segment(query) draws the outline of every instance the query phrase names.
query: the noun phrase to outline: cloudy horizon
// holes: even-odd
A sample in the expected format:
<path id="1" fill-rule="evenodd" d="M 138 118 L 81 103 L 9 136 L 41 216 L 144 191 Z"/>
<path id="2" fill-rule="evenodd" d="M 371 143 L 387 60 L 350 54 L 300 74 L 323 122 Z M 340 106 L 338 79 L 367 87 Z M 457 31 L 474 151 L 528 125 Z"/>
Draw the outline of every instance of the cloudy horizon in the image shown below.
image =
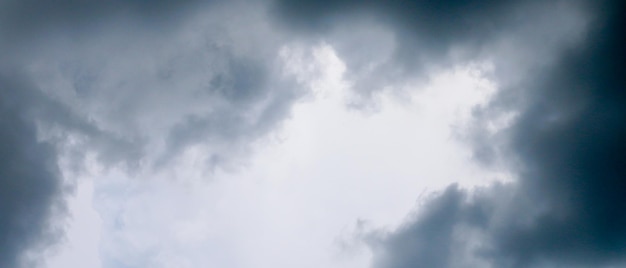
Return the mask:
<path id="1" fill-rule="evenodd" d="M 626 267 L 626 97 L 624 85 L 624 3 L 609 0 L 429 1 L 412 0 L 322 1 L 298 0 L 74 1 L 0 0 L 0 267 L 89 267 L 112 268 L 173 267 L 285 268 L 290 267 L 332 268 L 597 267 Z"/>

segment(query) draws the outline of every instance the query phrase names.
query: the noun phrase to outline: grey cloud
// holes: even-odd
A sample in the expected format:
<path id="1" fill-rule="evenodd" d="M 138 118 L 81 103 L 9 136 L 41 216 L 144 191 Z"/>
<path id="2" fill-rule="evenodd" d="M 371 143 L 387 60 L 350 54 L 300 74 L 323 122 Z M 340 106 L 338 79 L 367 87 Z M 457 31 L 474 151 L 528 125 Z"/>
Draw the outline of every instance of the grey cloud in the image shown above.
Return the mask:
<path id="1" fill-rule="evenodd" d="M 79 29 L 83 30 L 107 21 L 107 17 L 115 17 L 130 16 L 135 19 L 149 21 L 154 24 L 160 21 L 171 22 L 177 14 L 181 14 L 198 1 L 193 0 L 173 1 L 168 0 L 146 1 L 142 0 L 122 1 L 115 0 L 111 1 L 65 0 L 50 2 L 31 0 L 22 1 L 14 0 L 2 0 L 0 4 L 3 8 L 0 19 L 3 23 L 1 29 L 4 34 L 10 34 L 15 37 L 28 37 L 33 34 L 40 34 L 46 31 L 67 28 Z M 161 26 L 167 26 L 167 24 L 162 24 Z"/>
<path id="2" fill-rule="evenodd" d="M 433 193 L 431 197 L 424 201 L 424 206 L 416 213 L 411 214 L 403 224 L 395 230 L 389 231 L 383 231 L 379 230 L 364 234 L 363 237 L 373 252 L 373 267 L 379 268 L 396 267 L 452 267 L 456 268 L 465 267 L 510 267 L 506 262 L 492 259 L 494 254 L 491 233 L 499 233 L 510 224 L 518 222 L 523 224 L 525 217 L 534 213 L 534 208 L 521 200 L 516 193 L 517 188 L 512 185 L 496 183 L 488 187 L 476 189 L 472 194 L 454 184 L 448 187 L 441 193 Z"/>
<path id="3" fill-rule="evenodd" d="M 506 186 L 495 186 L 475 192 L 450 189 L 422 208 L 426 212 L 374 243 L 375 267 L 612 267 L 625 265 L 626 245 L 626 172 L 623 157 L 626 152 L 626 122 L 623 49 L 624 5 L 621 1 L 570 2 L 550 1 L 541 3 L 532 1 L 501 2 L 479 1 L 367 1 L 363 3 L 355 1 L 278 1 L 277 11 L 279 18 L 314 36 L 329 38 L 337 25 L 369 15 L 386 25 L 394 35 L 393 56 L 383 66 L 400 69 L 399 81 L 427 75 L 428 65 L 462 64 L 467 61 L 491 58 L 496 65 L 493 77 L 501 88 L 499 95 L 489 106 L 477 108 L 473 142 L 479 160 L 488 162 L 498 158 L 509 165 L 519 180 Z M 510 126 L 493 135 L 486 129 L 477 132 L 488 121 L 506 112 L 516 112 L 517 116 Z M 560 9 L 572 3 L 588 23 L 578 23 L 559 14 Z M 347 52 L 348 67 L 352 62 L 358 65 L 365 55 L 357 55 L 355 59 Z M 389 72 L 376 70 L 369 73 L 379 79 L 387 79 Z M 365 90 L 357 83 L 355 90 Z M 454 56 L 455 49 L 460 51 L 459 57 Z M 509 195 L 499 195 L 503 190 Z"/>
<path id="4" fill-rule="evenodd" d="M 59 222 L 54 221 L 54 215 L 62 214 L 64 209 L 62 195 L 64 191 L 59 171 L 56 165 L 56 154 L 54 145 L 39 140 L 31 111 L 33 104 L 28 93 L 29 89 L 27 84 L 17 81 L 3 72 L 0 76 L 0 254 L 0 267 L 32 267 L 39 259 L 27 256 L 28 250 L 35 251 L 40 250 L 53 243 L 59 236 Z"/>
<path id="5" fill-rule="evenodd" d="M 562 52 L 560 60 L 548 69 L 546 78 L 526 85 L 531 90 L 528 103 L 523 109 L 519 119 L 510 129 L 511 149 L 517 157 L 523 161 L 525 167 L 520 172 L 522 186 L 527 196 L 545 207 L 545 211 L 536 217 L 541 223 L 521 231 L 524 235 L 510 235 L 508 245 L 503 248 L 505 253 L 516 258 L 517 245 L 525 245 L 526 259 L 540 257 L 570 260 L 596 267 L 614 261 L 622 261 L 626 245 L 626 196 L 624 180 L 626 173 L 621 156 L 625 153 L 626 115 L 623 77 L 625 68 L 622 58 L 624 41 L 619 37 L 624 27 L 624 5 L 618 1 L 612 2 L 596 3 L 596 16 L 586 40 L 580 45 Z"/>
<path id="6" fill-rule="evenodd" d="M 519 27 L 532 14 L 537 18 L 545 16 L 543 8 L 552 4 L 535 1 L 492 1 L 488 0 L 467 2 L 453 1 L 412 1 L 408 0 L 386 1 L 300 1 L 278 0 L 273 9 L 279 22 L 290 26 L 293 31 L 316 37 L 321 37 L 332 45 L 346 64 L 348 78 L 357 83 L 353 88 L 366 98 L 387 87 L 402 87 L 406 81 L 423 82 L 432 72 L 451 67 L 456 64 L 480 60 L 489 55 L 495 43 L 509 35 L 514 35 L 520 31 Z"/>
<path id="7" fill-rule="evenodd" d="M 492 243 L 483 258 L 489 260 L 496 267 L 611 267 L 624 264 L 624 254 L 626 250 L 626 230 L 625 183 L 626 174 L 622 160 L 626 143 L 625 136 L 624 84 L 622 80 L 624 67 L 621 61 L 623 41 L 618 37 L 623 30 L 623 6 L 619 4 L 606 5 L 596 16 L 586 40 L 580 45 L 560 52 L 559 59 L 552 65 L 545 67 L 543 75 L 532 76 L 511 90 L 520 90 L 525 99 L 520 106 L 520 115 L 511 128 L 500 134 L 508 138 L 508 144 L 492 150 L 506 150 L 504 157 L 514 159 L 522 166 L 517 169 L 519 179 L 517 196 L 512 205 L 506 205 L 501 209 L 517 212 L 506 218 L 504 222 L 476 228 L 485 232 L 481 239 Z M 498 145 L 483 142 L 478 147 L 491 147 Z M 516 221 L 517 217 L 527 218 L 523 222 Z M 492 201 L 501 204 L 501 199 Z"/>
<path id="8" fill-rule="evenodd" d="M 380 245 L 375 245 L 381 241 L 374 242 L 375 253 L 377 258 L 374 267 L 413 267 L 418 264 L 424 267 L 449 267 L 451 258 L 453 253 L 451 247 L 454 239 L 452 235 L 456 224 L 462 216 L 458 213 L 463 210 L 462 207 L 463 194 L 455 187 L 451 186 L 440 196 L 430 202 L 428 208 L 412 223 L 406 224 L 398 229 L 395 233 L 384 238 L 384 242 Z"/>
<path id="9" fill-rule="evenodd" d="M 0 149 L 3 164 L 0 171 L 2 205 L 0 213 L 0 258 L 2 267 L 22 267 L 21 257 L 33 252 L 35 257 L 64 233 L 51 223 L 66 219 L 61 206 L 72 185 L 62 184 L 57 163 L 60 155 L 74 157 L 74 168 L 81 170 L 82 156 L 93 152 L 104 166 L 113 165 L 147 169 L 158 168 L 185 151 L 190 146 L 201 144 L 216 168 L 245 158 L 251 144 L 273 130 L 289 115 L 291 105 L 305 93 L 297 82 L 283 72 L 279 53 L 286 40 L 284 36 L 270 28 L 260 3 L 231 2 L 208 6 L 209 2 L 183 1 L 64 1 L 53 3 L 34 1 L 2 1 L 0 15 L 0 53 L 2 70 L 0 103 L 3 110 Z"/>
<path id="10" fill-rule="evenodd" d="M 298 89 L 300 85 L 289 79 L 282 78 L 275 68 L 266 66 L 267 62 L 260 62 L 242 59 L 235 59 L 229 63 L 226 73 L 217 75 L 210 81 L 211 89 L 218 96 L 225 99 L 228 105 L 218 105 L 211 113 L 189 115 L 174 125 L 166 138 L 167 148 L 165 156 L 176 155 L 178 150 L 184 149 L 188 145 L 196 144 L 203 141 L 209 141 L 214 145 L 224 147 L 223 155 L 215 154 L 213 159 L 219 162 L 230 153 L 235 151 L 244 143 L 271 131 L 289 112 L 291 104 L 301 97 L 304 92 Z"/>
<path id="11" fill-rule="evenodd" d="M 623 41 L 619 39 L 623 24 L 623 4 L 616 2 L 582 3 L 595 18 L 588 34 L 578 46 L 566 46 L 556 37 L 565 23 L 557 17 L 562 1 L 474 1 L 284 1 L 273 6 L 278 24 L 302 38 L 324 37 L 347 63 L 349 77 L 366 97 L 387 85 L 425 77 L 431 70 L 496 56 L 495 78 L 504 88 L 499 99 L 487 108 L 491 111 L 515 110 L 520 114 L 512 126 L 499 133 L 503 143 L 493 144 L 484 139 L 475 141 L 477 148 L 497 152 L 517 166 L 518 182 L 470 193 L 451 187 L 424 208 L 425 212 L 373 243 L 376 267 L 595 267 L 621 263 L 625 248 L 624 168 L 620 157 L 624 155 L 624 128 Z M 275 128 L 288 115 L 290 106 L 303 93 L 291 79 L 283 77 L 276 57 L 281 46 L 288 38 L 274 30 L 263 14 L 264 3 L 220 5 L 209 9 L 197 9 L 194 1 L 160 1 L 156 4 L 140 1 L 63 1 L 57 4 L 28 1 L 1 1 L 0 54 L 5 60 L 1 66 L 20 70 L 25 83 L 15 83 L 5 75 L 1 80 L 2 122 L 0 152 L 3 158 L 2 177 L 3 202 L 0 233 L 7 236 L 0 244 L 7 267 L 19 266 L 20 256 L 34 246 L 47 244 L 55 236 L 48 232 L 55 208 L 62 204 L 63 193 L 55 162 L 60 152 L 52 145 L 54 139 L 40 141 L 35 132 L 37 124 L 62 144 L 65 133 L 84 138 L 82 149 L 97 152 L 103 161 L 112 164 L 135 161 L 139 164 L 163 161 L 193 145 L 206 142 L 214 162 L 226 161 Z M 60 129 L 62 134 L 54 136 L 54 129 Z M 30 225 L 20 224 L 28 217 Z"/>
<path id="12" fill-rule="evenodd" d="M 174 29 L 157 33 L 144 30 L 147 25 L 131 23 L 123 29 L 113 21 L 109 30 L 92 34 L 84 33 L 86 37 L 77 42 L 71 37 L 60 35 L 33 57 L 25 57 L 29 62 L 28 75 L 48 97 L 59 103 L 78 120 L 100 131 L 102 143 L 107 136 L 112 140 L 118 140 L 125 146 L 96 146 L 101 158 L 114 162 L 125 156 L 124 161 L 153 162 L 146 155 L 159 156 L 158 164 L 175 156 L 189 146 L 209 140 L 216 159 L 230 158 L 248 143 L 270 131 L 288 114 L 290 105 L 304 93 L 293 79 L 284 74 L 278 55 L 285 38 L 269 28 L 262 14 L 255 4 L 241 5 L 235 3 L 190 12 Z M 83 133 L 90 147 L 94 147 L 94 133 Z M 236 13 L 242 17 L 232 22 L 226 19 Z"/>
<path id="13" fill-rule="evenodd" d="M 0 267 L 39 267 L 46 262 L 42 258 L 49 248 L 61 240 L 66 222 L 65 197 L 73 192 L 74 178 L 63 178 L 58 165 L 59 153 L 65 146 L 66 135 L 78 135 L 90 137 L 91 142 L 87 148 L 99 150 L 105 149 L 115 151 L 111 156 L 126 158 L 135 153 L 126 141 L 118 139 L 113 135 L 95 127 L 69 111 L 66 107 L 44 94 L 17 68 L 2 67 L 0 71 L 0 108 L 1 112 L 0 151 L 0 215 Z M 79 160 L 73 168 L 80 169 Z"/>

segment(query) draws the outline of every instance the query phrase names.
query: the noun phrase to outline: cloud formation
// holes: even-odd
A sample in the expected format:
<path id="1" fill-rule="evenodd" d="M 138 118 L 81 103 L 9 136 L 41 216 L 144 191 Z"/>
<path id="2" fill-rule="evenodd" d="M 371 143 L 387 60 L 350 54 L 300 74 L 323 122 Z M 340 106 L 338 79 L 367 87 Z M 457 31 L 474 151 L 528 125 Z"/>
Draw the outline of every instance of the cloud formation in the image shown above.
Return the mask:
<path id="1" fill-rule="evenodd" d="M 33 265 L 38 261 L 22 253 L 44 249 L 56 240 L 59 234 L 59 222 L 55 222 L 51 216 L 64 213 L 63 199 L 59 196 L 64 192 L 59 170 L 56 166 L 56 156 L 54 144 L 38 140 L 36 126 L 33 121 L 33 103 L 30 99 L 32 93 L 26 84 L 19 82 L 3 73 L 0 76 L 0 235 L 0 267 L 20 267 L 19 264 L 28 265 Z"/>
<path id="2" fill-rule="evenodd" d="M 475 129 L 493 120 L 497 113 L 514 112 L 516 116 L 510 126 L 494 134 L 485 129 L 475 133 L 473 140 L 478 159 L 488 162 L 500 156 L 518 174 L 516 183 L 469 192 L 452 187 L 423 207 L 424 211 L 401 227 L 372 243 L 377 267 L 606 267 L 623 263 L 626 244 L 625 172 L 622 157 L 626 152 L 626 117 L 624 91 L 623 40 L 619 34 L 624 31 L 624 5 L 618 1 L 578 2 L 573 6 L 584 11 L 579 13 L 589 17 L 569 36 L 566 22 L 573 21 L 559 14 L 565 8 L 571 7 L 559 1 L 539 2 L 529 1 L 503 2 L 482 1 L 474 2 L 442 1 L 368 1 L 364 4 L 356 1 L 279 1 L 278 9 L 283 19 L 315 34 L 333 31 L 333 26 L 363 14 L 370 15 L 386 24 L 395 35 L 391 58 L 380 66 L 396 68 L 409 74 L 400 76 L 423 75 L 427 67 L 491 57 L 495 65 L 494 79 L 502 88 L 499 97 L 487 107 L 478 108 Z M 385 81 L 388 72 L 374 68 L 369 74 Z M 359 61 L 347 53 L 348 64 Z M 502 190 L 510 195 L 495 194 Z"/>
<path id="3" fill-rule="evenodd" d="M 259 3 L 239 3 L 160 1 L 156 2 L 134 1 L 64 1 L 52 4 L 35 1 L 2 1 L 0 15 L 1 81 L 2 135 L 2 204 L 0 232 L 2 236 L 2 267 L 31 267 L 29 252 L 38 245 L 51 245 L 54 239 L 62 235 L 62 225 L 52 226 L 53 222 L 63 222 L 62 203 L 72 186 L 61 179 L 57 161 L 60 155 L 74 157 L 73 168 L 81 169 L 86 155 L 95 155 L 104 166 L 122 166 L 130 171 L 165 168 L 175 158 L 191 147 L 200 146 L 209 155 L 207 175 L 214 169 L 235 167 L 244 162 L 251 144 L 272 131 L 288 116 L 291 105 L 306 93 L 306 89 L 284 70 L 281 48 L 287 43 L 282 35 L 271 29 Z M 228 19 L 240 15 L 235 22 Z"/>
<path id="4" fill-rule="evenodd" d="M 74 152 L 96 154 L 101 163 L 139 168 L 160 168 L 189 148 L 200 146 L 209 154 L 209 167 L 226 167 L 249 150 L 250 145 L 279 126 L 289 115 L 290 106 L 307 92 L 282 66 L 281 50 L 289 41 L 326 41 L 346 64 L 346 74 L 356 92 L 366 100 L 388 88 L 401 88 L 409 82 L 423 82 L 433 73 L 452 66 L 488 61 L 494 64 L 493 80 L 501 87 L 498 97 L 489 105 L 477 108 L 475 122 L 467 130 L 478 160 L 487 165 L 498 162 L 512 169 L 518 180 L 471 191 L 452 186 L 426 204 L 399 229 L 370 235 L 375 268 L 426 267 L 607 267 L 625 264 L 626 246 L 626 169 L 622 159 L 626 152 L 626 96 L 624 86 L 624 6 L 620 1 L 440 1 L 378 0 L 302 1 L 285 0 L 224 3 L 220 1 L 74 1 L 48 2 L 0 0 L 0 146 L 0 267 L 29 267 L 37 259 L 28 253 L 51 244 L 60 233 L 55 222 L 63 218 L 64 185 L 56 162 L 72 139 Z M 516 115 L 509 125 L 493 133 L 487 126 L 508 113 Z"/>
<path id="5" fill-rule="evenodd" d="M 566 18 L 568 4 L 557 1 L 492 1 L 488 0 L 467 2 L 451 1 L 413 1 L 409 0 L 379 1 L 300 1 L 278 0 L 273 7 L 278 23 L 286 25 L 297 34 L 322 38 L 333 46 L 346 64 L 348 78 L 355 82 L 354 89 L 366 98 L 386 88 L 400 88 L 408 82 L 424 83 L 433 74 L 458 65 L 488 59 L 497 61 L 503 56 L 510 60 L 518 60 L 510 53 L 496 56 L 503 47 L 525 50 L 528 42 L 534 42 L 543 37 L 543 46 L 553 46 L 567 29 L 569 21 L 559 21 L 561 16 Z"/>

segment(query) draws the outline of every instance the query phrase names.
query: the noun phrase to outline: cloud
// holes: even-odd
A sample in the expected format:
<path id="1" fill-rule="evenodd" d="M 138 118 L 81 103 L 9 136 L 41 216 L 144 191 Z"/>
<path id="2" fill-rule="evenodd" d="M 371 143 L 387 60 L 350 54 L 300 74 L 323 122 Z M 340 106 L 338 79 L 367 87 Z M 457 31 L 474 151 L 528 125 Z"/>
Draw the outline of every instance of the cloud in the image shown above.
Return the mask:
<path id="1" fill-rule="evenodd" d="M 134 153 L 124 161 L 134 158 L 140 161 L 161 163 L 181 152 L 187 146 L 211 139 L 216 161 L 224 161 L 228 154 L 236 154 L 239 147 L 271 130 L 274 125 L 287 115 L 291 103 L 306 91 L 284 72 L 279 54 L 284 38 L 269 28 L 263 14 L 253 6 L 232 4 L 188 13 L 184 22 L 173 28 L 157 34 L 144 30 L 144 23 L 110 22 L 107 29 L 93 34 L 85 33 L 80 42 L 61 34 L 37 55 L 29 58 L 29 76 L 47 95 L 63 104 L 68 110 L 103 131 L 127 143 Z M 232 13 L 246 16 L 235 22 L 227 22 Z M 117 149 L 107 153 L 104 145 L 104 158 L 116 158 Z M 161 159 L 143 159 L 147 155 L 158 155 Z"/>
<path id="2" fill-rule="evenodd" d="M 57 164 L 59 157 L 73 157 L 71 168 L 84 169 L 85 156 L 95 155 L 98 161 L 106 167 L 121 167 L 129 172 L 164 168 L 190 148 L 200 146 L 209 156 L 206 161 L 210 169 L 236 167 L 245 160 L 253 143 L 276 128 L 289 115 L 291 105 L 306 93 L 306 89 L 284 70 L 280 51 L 286 42 L 284 36 L 270 28 L 261 5 L 254 3 L 244 5 L 240 3 L 220 4 L 171 1 L 146 2 L 142 1 L 64 1 L 52 4 L 29 1 L 2 1 L 0 36 L 2 81 L 1 103 L 3 111 L 2 120 L 2 207 L 0 232 L 2 236 L 2 267 L 31 267 L 21 258 L 31 253 L 35 259 L 41 252 L 34 249 L 44 249 L 63 234 L 61 227 L 51 223 L 64 222 L 66 214 L 62 210 L 64 200 L 73 186 L 63 184 Z M 228 19 L 238 15 L 236 22 Z"/>
<path id="3" fill-rule="evenodd" d="M 56 157 L 54 144 L 39 140 L 35 123 L 33 121 L 32 107 L 34 103 L 31 98 L 28 86 L 5 73 L 0 73 L 0 216 L 0 267 L 24 267 L 32 265 L 39 260 L 25 253 L 37 251 L 55 242 L 59 234 L 59 223 L 50 217 L 64 212 L 64 203 L 61 197 L 64 190 L 60 173 L 55 163 Z"/>
<path id="4" fill-rule="evenodd" d="M 519 118 L 509 131 L 511 156 L 519 159 L 523 166 L 519 171 L 522 195 L 544 209 L 533 218 L 537 223 L 530 226 L 511 226 L 510 232 L 499 237 L 504 243 L 500 249 L 505 256 L 518 262 L 540 260 L 560 261 L 597 267 L 621 260 L 626 246 L 626 215 L 624 178 L 626 174 L 620 155 L 625 154 L 626 112 L 624 105 L 623 62 L 616 60 L 623 55 L 622 47 L 625 42 L 618 37 L 623 28 L 623 3 L 604 2 L 597 4 L 595 17 L 586 39 L 580 45 L 561 52 L 560 59 L 546 69 L 546 77 L 523 86 L 530 90 L 527 104 L 523 106 Z"/>
<path id="5" fill-rule="evenodd" d="M 224 3 L 209 1 L 64 1 L 52 3 L 0 0 L 0 74 L 0 145 L 1 169 L 0 253 L 3 267 L 29 266 L 36 258 L 31 253 L 52 243 L 61 234 L 55 223 L 63 218 L 64 185 L 56 163 L 60 154 L 76 153 L 78 167 L 84 154 L 96 154 L 100 163 L 144 169 L 162 168 L 187 151 L 201 147 L 211 168 L 225 168 L 247 154 L 254 142 L 276 129 L 289 114 L 291 106 L 306 93 L 306 88 L 284 70 L 280 51 L 289 41 L 325 40 L 346 64 L 346 75 L 364 101 L 388 88 L 404 88 L 405 83 L 422 82 L 441 69 L 474 62 L 491 61 L 495 67 L 491 78 L 502 88 L 496 101 L 476 109 L 476 119 L 465 134 L 473 143 L 477 158 L 485 164 L 505 164 L 517 174 L 517 182 L 472 190 L 450 187 L 423 207 L 400 228 L 370 239 L 375 267 L 582 267 L 594 267 L 622 264 L 626 243 L 626 192 L 624 163 L 626 122 L 623 75 L 623 5 L 617 1 L 473 1 L 293 1 Z M 495 133 L 487 127 L 502 115 L 516 115 Z M 267 18 L 267 7 L 274 18 Z"/>
<path id="6" fill-rule="evenodd" d="M 382 264 L 376 264 L 373 266 L 390 267 L 412 267 L 419 265 L 426 267 L 449 267 L 452 256 L 451 248 L 453 241 L 453 229 L 459 217 L 460 205 L 462 196 L 457 189 L 451 187 L 439 197 L 430 203 L 427 209 L 416 224 L 407 225 L 399 230 L 393 236 L 387 237 L 386 245 L 381 248 L 382 252 L 378 252 L 378 262 Z"/>
<path id="7" fill-rule="evenodd" d="M 482 1 L 469 3 L 453 1 L 368 1 L 364 4 L 356 1 L 310 2 L 280 1 L 276 9 L 281 18 L 314 35 L 330 37 L 336 26 L 362 16 L 370 16 L 386 25 L 394 34 L 391 56 L 379 66 L 398 69 L 402 78 L 427 73 L 428 65 L 442 66 L 489 57 L 495 64 L 493 79 L 502 87 L 499 97 L 487 107 L 477 108 L 474 128 L 481 129 L 500 115 L 511 112 L 515 116 L 504 129 L 491 134 L 486 128 L 474 133 L 472 140 L 478 158 L 487 162 L 500 157 L 516 173 L 517 181 L 507 186 L 495 186 L 475 192 L 450 188 L 422 208 L 424 212 L 374 243 L 376 267 L 475 267 L 471 261 L 482 262 L 482 267 L 603 267 L 624 263 L 623 257 L 626 250 L 626 189 L 624 181 L 626 174 L 622 160 L 626 147 L 626 117 L 623 75 L 623 40 L 619 37 L 624 25 L 624 5 L 618 1 L 578 2 L 572 6 L 561 2 L 538 3 L 533 1 L 499 2 Z M 353 55 L 339 51 L 339 57 L 346 55 L 347 65 L 357 64 L 366 55 Z M 367 72 L 381 81 L 389 78 L 389 72 L 374 68 Z M 493 194 L 507 187 L 510 196 Z M 357 74 L 355 90 L 370 90 L 359 86 Z M 478 215 L 479 221 L 466 215 Z M 479 246 L 468 243 L 479 240 Z"/>
<path id="8" fill-rule="evenodd" d="M 543 40 L 543 46 L 551 46 L 554 42 L 554 36 L 562 36 L 564 22 L 558 21 L 561 10 L 568 5 L 557 1 L 510 1 L 506 2 L 485 0 L 468 3 L 457 1 L 408 1 L 404 0 L 384 1 L 353 1 L 349 0 L 337 1 L 301 1 L 277 0 L 272 9 L 279 24 L 286 25 L 296 34 L 324 39 L 335 48 L 347 67 L 347 75 L 355 84 L 354 88 L 366 100 L 382 90 L 389 88 L 400 89 L 409 82 L 424 83 L 432 75 L 460 64 L 492 60 L 500 44 L 507 43 L 535 41 L 526 37 L 535 34 L 534 38 Z M 513 55 L 504 55 L 510 60 L 516 60 Z M 514 49 L 521 49 L 526 44 L 522 44 Z M 519 36 L 527 38 L 520 41 Z"/>
<path id="9" fill-rule="evenodd" d="M 32 35 L 41 34 L 47 31 L 68 28 L 84 30 L 94 27 L 104 26 L 108 19 L 112 17 L 122 17 L 126 16 L 141 21 L 148 22 L 153 25 L 164 22 L 158 26 L 165 26 L 175 20 L 181 18 L 175 15 L 185 14 L 189 9 L 199 2 L 194 0 L 174 1 L 167 0 L 147 1 L 138 0 L 124 1 L 104 1 L 64 0 L 51 3 L 32 0 L 23 1 L 9 0 L 4 0 L 0 2 L 3 7 L 3 12 L 0 19 L 3 23 L 1 28 L 3 34 L 19 38 L 27 38 L 21 41 L 31 42 L 27 39 L 34 37 Z"/>

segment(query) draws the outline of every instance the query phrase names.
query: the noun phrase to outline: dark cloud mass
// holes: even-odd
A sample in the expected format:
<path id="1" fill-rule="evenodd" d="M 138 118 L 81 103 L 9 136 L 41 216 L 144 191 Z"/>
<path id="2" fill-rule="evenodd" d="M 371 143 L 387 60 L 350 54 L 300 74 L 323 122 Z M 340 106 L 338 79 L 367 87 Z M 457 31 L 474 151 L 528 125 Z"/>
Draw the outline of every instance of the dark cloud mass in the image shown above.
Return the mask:
<path id="1" fill-rule="evenodd" d="M 63 191 L 60 173 L 57 167 L 55 150 L 52 144 L 38 140 L 36 130 L 32 116 L 29 90 L 23 84 L 4 74 L 0 74 L 0 267 L 26 267 L 34 265 L 39 259 L 29 258 L 24 252 L 41 250 L 55 241 L 59 234 L 59 222 L 55 222 L 52 215 L 59 215 L 63 213 L 63 199 L 59 197 Z"/>
<path id="2" fill-rule="evenodd" d="M 624 31 L 624 5 L 620 3 L 598 3 L 598 14 L 586 39 L 580 46 L 564 51 L 559 61 L 547 70 L 549 75 L 533 90 L 529 103 L 514 126 L 510 130 L 512 151 L 522 160 L 525 166 L 520 172 L 524 194 L 546 208 L 543 212 L 536 216 L 537 225 L 513 227 L 509 234 L 500 234 L 501 241 L 506 241 L 499 250 L 513 259 L 531 261 L 535 258 L 552 258 L 584 264 L 594 267 L 621 260 L 626 252 L 626 170 L 623 157 L 626 153 L 626 122 L 624 72 L 624 42 L 621 36 Z"/>
<path id="3" fill-rule="evenodd" d="M 279 0 L 273 9 L 279 22 L 289 26 L 297 33 L 305 32 L 314 36 L 321 36 L 335 48 L 347 66 L 347 77 L 355 82 L 354 89 L 367 100 L 373 94 L 388 86 L 400 88 L 406 80 L 422 82 L 431 74 L 459 63 L 474 60 L 479 56 L 489 54 L 492 45 L 509 35 L 516 35 L 528 20 L 528 16 L 533 15 L 535 20 L 543 19 L 547 16 L 545 8 L 552 8 L 549 3 L 543 4 L 539 1 L 530 0 L 522 1 L 423 1 L 403 0 L 381 1 L 374 0 L 362 1 L 341 0 L 337 1 L 301 1 Z M 356 34 L 362 27 L 372 38 L 364 38 Z M 392 34 L 375 36 L 377 27 Z"/>
<path id="4" fill-rule="evenodd" d="M 402 66 L 409 76 L 423 71 L 425 66 L 458 59 L 449 57 L 456 46 L 465 51 L 464 57 L 478 59 L 494 44 L 512 36 L 517 43 L 511 55 L 495 53 L 495 79 L 502 87 L 500 96 L 487 107 L 477 108 L 477 114 L 502 111 L 516 111 L 518 116 L 510 126 L 497 134 L 499 142 L 485 137 L 491 135 L 484 131 L 474 140 L 478 159 L 489 160 L 496 151 L 512 165 L 518 181 L 510 185 L 500 185 L 470 193 L 452 187 L 425 206 L 422 213 L 398 229 L 372 243 L 377 268 L 437 267 L 620 267 L 626 264 L 626 152 L 626 99 L 624 55 L 624 4 L 620 1 L 571 2 L 591 17 L 581 40 L 570 42 L 552 50 L 545 49 L 555 36 L 538 34 L 558 23 L 557 14 L 563 2 L 503 1 L 365 1 L 286 1 L 280 1 L 277 8 L 283 20 L 293 22 L 300 29 L 318 34 L 333 31 L 332 27 L 359 14 L 372 14 L 379 20 L 387 23 L 397 36 L 392 66 Z M 516 57 L 515 52 L 534 59 L 535 63 Z M 539 63 L 545 51 L 549 60 Z M 384 76 L 388 74 L 382 71 L 370 73 Z M 538 16 L 544 12 L 548 17 Z"/>

